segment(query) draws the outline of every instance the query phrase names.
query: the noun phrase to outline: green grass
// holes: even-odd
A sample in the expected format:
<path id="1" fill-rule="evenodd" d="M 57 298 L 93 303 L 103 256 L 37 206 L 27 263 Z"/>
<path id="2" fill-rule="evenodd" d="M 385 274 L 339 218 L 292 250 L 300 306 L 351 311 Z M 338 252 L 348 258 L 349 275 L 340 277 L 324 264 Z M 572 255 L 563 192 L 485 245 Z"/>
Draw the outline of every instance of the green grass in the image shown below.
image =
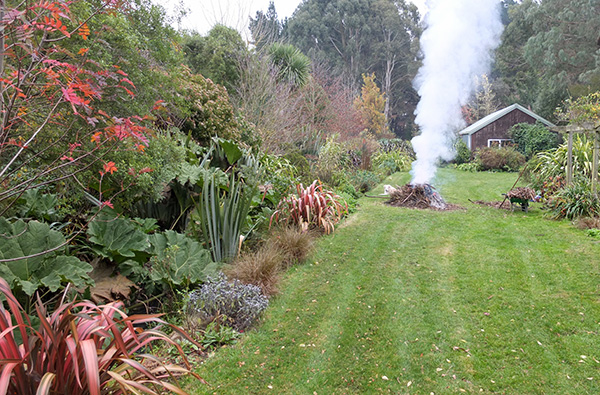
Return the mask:
<path id="1" fill-rule="evenodd" d="M 498 200 L 512 185 L 517 175 L 497 173 L 471 173 L 442 169 L 435 184 L 447 201 L 462 205 L 467 210 L 448 212 L 422 211 L 388 207 L 377 199 L 361 199 L 361 208 L 332 235 L 322 238 L 309 264 L 290 269 L 281 285 L 282 294 L 272 300 L 261 327 L 248 333 L 237 345 L 221 349 L 198 369 L 198 373 L 210 383 L 209 387 L 190 382 L 188 389 L 193 393 L 243 394 L 364 394 L 368 393 L 431 394 L 481 393 L 486 394 L 600 394 L 600 353 L 598 334 L 600 329 L 599 244 L 568 223 L 545 220 L 538 204 L 527 214 L 477 206 L 467 200 Z M 396 175 L 384 183 L 399 184 L 407 181 L 408 175 Z"/>

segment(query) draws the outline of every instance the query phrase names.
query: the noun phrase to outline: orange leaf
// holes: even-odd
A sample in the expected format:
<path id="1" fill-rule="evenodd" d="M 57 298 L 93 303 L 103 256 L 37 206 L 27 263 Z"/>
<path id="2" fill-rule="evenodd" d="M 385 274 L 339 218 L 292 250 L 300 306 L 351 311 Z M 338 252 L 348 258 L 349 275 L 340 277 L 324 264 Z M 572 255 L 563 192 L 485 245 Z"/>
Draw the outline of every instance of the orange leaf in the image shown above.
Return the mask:
<path id="1" fill-rule="evenodd" d="M 83 40 L 87 40 L 89 35 L 90 35 L 90 31 L 88 26 L 87 23 L 84 23 L 82 27 L 80 29 L 78 33 L 82 38 Z"/>
<path id="2" fill-rule="evenodd" d="M 99 143 L 100 141 L 101 135 L 102 137 L 102 132 L 97 132 L 92 136 L 91 141 L 94 142 Z"/>
<path id="3" fill-rule="evenodd" d="M 110 161 L 104 165 L 103 167 L 106 174 L 107 173 L 113 174 L 117 169 L 114 162 Z"/>

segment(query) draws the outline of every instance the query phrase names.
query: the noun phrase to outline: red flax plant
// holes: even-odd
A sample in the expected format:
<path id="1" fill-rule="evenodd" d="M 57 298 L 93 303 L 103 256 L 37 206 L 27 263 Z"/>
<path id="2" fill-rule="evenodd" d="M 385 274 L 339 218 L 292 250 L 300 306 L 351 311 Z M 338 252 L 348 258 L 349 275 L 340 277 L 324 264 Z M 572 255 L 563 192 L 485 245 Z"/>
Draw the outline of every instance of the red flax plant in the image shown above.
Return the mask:
<path id="1" fill-rule="evenodd" d="M 185 394 L 176 381 L 177 376 L 187 373 L 192 374 L 202 382 L 207 383 L 189 370 L 190 366 L 181 347 L 158 328 L 141 330 L 140 325 L 156 324 L 165 325 L 158 315 L 135 315 L 129 316 L 122 311 L 123 304 L 118 302 L 100 306 L 88 301 L 60 303 L 54 312 L 49 314 L 39 298 L 36 307 L 37 317 L 40 321 L 39 328 L 34 328 L 29 318 L 12 293 L 7 282 L 0 277 L 0 292 L 6 299 L 8 310 L 0 303 L 0 394 L 30 395 L 37 394 L 67 394 L 74 395 L 125 394 L 134 393 L 159 394 L 163 391 L 180 394 Z M 157 358 L 143 352 L 156 341 L 162 341 L 175 347 L 185 362 L 186 367 L 164 364 Z M 189 339 L 187 335 L 174 325 L 170 327 Z"/>
<path id="2" fill-rule="evenodd" d="M 316 180 L 309 186 L 304 188 L 302 184 L 297 184 L 297 194 L 289 196 L 281 200 L 276 211 L 271 218 L 271 224 L 274 221 L 297 224 L 304 231 L 310 229 L 319 229 L 328 234 L 334 231 L 336 223 L 340 221 L 344 214 L 347 213 L 347 204 L 337 195 L 331 191 L 325 190 L 320 182 Z"/>
<path id="3" fill-rule="evenodd" d="M 84 177 L 87 170 L 103 162 L 108 153 L 120 150 L 135 150 L 143 152 L 148 132 L 142 124 L 146 119 L 138 116 L 124 117 L 112 116 L 98 107 L 100 101 L 107 96 L 112 100 L 131 100 L 134 96 L 135 85 L 117 65 L 106 67 L 89 59 L 89 42 L 99 37 L 88 28 L 87 22 L 100 12 L 117 12 L 125 7 L 117 0 L 98 1 L 98 6 L 86 15 L 73 15 L 70 8 L 86 2 L 82 0 L 33 0 L 0 7 L 0 177 L 0 215 L 4 215 L 23 193 L 29 189 L 69 182 L 84 189 L 89 180 Z"/>

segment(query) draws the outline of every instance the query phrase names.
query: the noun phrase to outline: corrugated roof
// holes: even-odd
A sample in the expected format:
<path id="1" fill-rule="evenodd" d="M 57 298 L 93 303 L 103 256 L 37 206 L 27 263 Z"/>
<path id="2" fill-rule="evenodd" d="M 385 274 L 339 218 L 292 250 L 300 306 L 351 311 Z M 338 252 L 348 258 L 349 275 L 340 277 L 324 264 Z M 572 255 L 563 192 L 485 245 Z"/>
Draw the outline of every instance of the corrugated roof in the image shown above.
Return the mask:
<path id="1" fill-rule="evenodd" d="M 517 109 L 521 111 L 550 127 L 555 126 L 554 124 L 536 114 L 520 105 L 516 103 L 512 105 L 500 110 L 493 113 L 485 117 L 464 129 L 459 132 L 459 135 L 470 135 L 476 132 L 507 114 Z"/>

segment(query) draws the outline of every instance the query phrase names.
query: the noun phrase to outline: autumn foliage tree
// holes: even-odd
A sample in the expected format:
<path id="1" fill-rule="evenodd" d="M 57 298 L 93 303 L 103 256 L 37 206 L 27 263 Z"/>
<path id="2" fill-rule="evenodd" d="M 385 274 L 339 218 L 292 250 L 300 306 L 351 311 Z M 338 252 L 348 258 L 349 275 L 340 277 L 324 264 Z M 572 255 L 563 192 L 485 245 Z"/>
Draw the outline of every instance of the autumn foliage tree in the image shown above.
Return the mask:
<path id="1" fill-rule="evenodd" d="M 41 1 L 25 2 L 4 9 L 0 46 L 5 47 L 0 56 L 0 215 L 5 215 L 26 190 L 43 187 L 53 189 L 64 188 L 68 185 L 95 193 L 101 205 L 110 205 L 110 199 L 103 195 L 101 185 L 103 179 L 121 171 L 135 173 L 149 169 L 119 169 L 105 156 L 121 149 L 143 152 L 148 141 L 148 129 L 143 125 L 146 118 L 138 116 L 118 117 L 97 108 L 96 104 L 105 96 L 115 100 L 131 100 L 135 95 L 135 85 L 118 65 L 105 66 L 90 59 L 88 51 L 95 37 L 87 25 L 91 18 L 101 13 L 120 11 L 125 6 L 112 0 L 97 3 L 97 7 L 85 15 L 75 15 L 71 10 L 83 1 Z M 89 174 L 95 174 L 94 180 L 89 179 Z"/>
<path id="2" fill-rule="evenodd" d="M 385 114 L 385 104 L 386 100 L 384 96 L 381 92 L 375 81 L 375 73 L 369 75 L 363 74 L 363 85 L 361 89 L 361 95 L 355 101 L 355 105 L 362 117 L 368 131 L 374 135 L 380 137 L 386 133 L 387 129 Z"/>

